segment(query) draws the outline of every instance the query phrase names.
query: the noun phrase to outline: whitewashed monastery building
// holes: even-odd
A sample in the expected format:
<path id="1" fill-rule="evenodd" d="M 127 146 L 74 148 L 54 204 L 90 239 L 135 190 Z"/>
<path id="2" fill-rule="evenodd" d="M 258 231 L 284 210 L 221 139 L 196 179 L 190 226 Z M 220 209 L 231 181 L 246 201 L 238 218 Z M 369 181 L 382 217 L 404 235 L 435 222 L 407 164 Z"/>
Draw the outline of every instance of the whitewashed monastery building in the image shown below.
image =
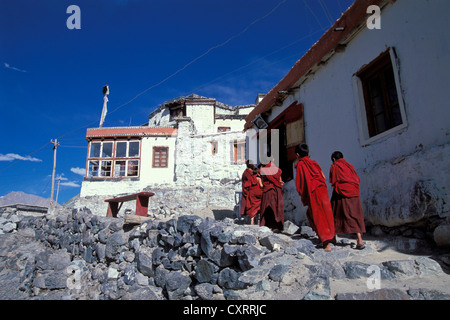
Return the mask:
<path id="1" fill-rule="evenodd" d="M 103 127 L 87 129 L 86 136 L 88 143 L 88 151 L 86 163 L 86 173 L 81 189 L 80 197 L 95 196 L 111 196 L 120 194 L 140 192 L 149 187 L 164 186 L 174 186 L 219 185 L 231 181 L 239 181 L 245 166 L 245 133 L 243 132 L 244 120 L 247 115 L 256 105 L 249 105 L 232 107 L 212 99 L 193 94 L 165 102 L 149 115 L 148 123 L 142 126 L 122 127 Z"/>

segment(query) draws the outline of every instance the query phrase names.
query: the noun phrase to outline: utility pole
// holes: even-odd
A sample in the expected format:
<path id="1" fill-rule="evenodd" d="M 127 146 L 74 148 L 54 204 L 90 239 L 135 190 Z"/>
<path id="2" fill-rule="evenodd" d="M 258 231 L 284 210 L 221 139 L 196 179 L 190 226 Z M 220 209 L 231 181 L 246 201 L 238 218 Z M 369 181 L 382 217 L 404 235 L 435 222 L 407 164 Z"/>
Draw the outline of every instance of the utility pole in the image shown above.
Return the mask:
<path id="1" fill-rule="evenodd" d="M 59 144 L 57 141 L 57 139 L 49 141 L 53 144 L 53 149 L 54 153 L 53 158 L 53 162 L 52 181 L 51 195 L 50 204 L 50 208 L 48 209 L 52 209 L 53 208 L 53 204 L 54 186 L 55 179 L 56 163 L 56 155 L 57 147 Z"/>
<path id="2" fill-rule="evenodd" d="M 55 179 L 58 181 L 57 188 L 56 197 L 55 202 L 58 203 L 59 190 L 61 178 L 61 176 L 60 176 Z"/>

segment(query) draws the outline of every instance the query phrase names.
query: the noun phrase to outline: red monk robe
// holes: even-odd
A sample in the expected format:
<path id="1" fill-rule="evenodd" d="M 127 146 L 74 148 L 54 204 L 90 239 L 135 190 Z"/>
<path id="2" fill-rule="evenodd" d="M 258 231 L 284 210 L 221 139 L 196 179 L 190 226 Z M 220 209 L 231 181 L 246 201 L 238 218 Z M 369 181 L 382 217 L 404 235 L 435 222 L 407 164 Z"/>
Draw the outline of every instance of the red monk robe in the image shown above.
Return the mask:
<path id="1" fill-rule="evenodd" d="M 247 168 L 244 172 L 242 176 L 242 195 L 240 215 L 247 215 L 251 218 L 254 218 L 259 212 L 261 205 L 262 194 L 262 190 L 257 180 L 257 175 L 252 168 Z"/>
<path id="2" fill-rule="evenodd" d="M 316 161 L 312 160 L 307 156 L 304 157 L 299 159 L 296 165 L 296 184 L 297 190 L 301 198 L 303 205 L 308 206 L 307 215 L 308 220 L 311 226 L 318 236 L 320 241 L 325 244 L 335 241 L 335 234 L 334 219 L 325 181 L 321 168 Z"/>
<path id="3" fill-rule="evenodd" d="M 359 187 L 360 179 L 352 165 L 347 162 L 344 158 L 335 159 L 330 169 L 329 181 L 332 185 L 333 189 L 333 194 L 331 200 L 332 209 L 335 219 L 336 234 L 355 233 L 365 233 L 366 230 L 364 221 L 363 212 L 360 199 L 360 191 Z"/>
<path id="4" fill-rule="evenodd" d="M 263 193 L 261 203 L 261 213 L 260 226 L 266 226 L 274 230 L 278 230 L 280 231 L 284 229 L 284 202 L 282 192 L 282 187 L 283 183 L 281 179 L 281 173 L 283 172 L 270 161 L 267 165 L 261 168 L 261 177 L 263 185 Z"/>
<path id="5" fill-rule="evenodd" d="M 243 215 L 245 214 L 246 205 L 250 187 L 251 185 L 251 178 L 253 170 L 250 168 L 246 168 L 242 175 L 242 195 L 240 209 L 240 214 Z"/>

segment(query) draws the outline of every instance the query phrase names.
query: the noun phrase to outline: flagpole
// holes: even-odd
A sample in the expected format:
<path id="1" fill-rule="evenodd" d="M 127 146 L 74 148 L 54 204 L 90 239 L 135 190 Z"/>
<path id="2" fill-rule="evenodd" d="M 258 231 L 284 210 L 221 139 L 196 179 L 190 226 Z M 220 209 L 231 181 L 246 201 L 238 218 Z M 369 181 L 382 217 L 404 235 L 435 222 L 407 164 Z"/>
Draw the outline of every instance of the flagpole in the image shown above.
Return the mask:
<path id="1" fill-rule="evenodd" d="M 104 100 L 102 112 L 100 122 L 99 127 L 102 127 L 106 116 L 107 110 L 107 104 L 108 100 L 107 96 L 109 93 L 109 86 L 107 85 L 106 84 L 103 88 Z"/>

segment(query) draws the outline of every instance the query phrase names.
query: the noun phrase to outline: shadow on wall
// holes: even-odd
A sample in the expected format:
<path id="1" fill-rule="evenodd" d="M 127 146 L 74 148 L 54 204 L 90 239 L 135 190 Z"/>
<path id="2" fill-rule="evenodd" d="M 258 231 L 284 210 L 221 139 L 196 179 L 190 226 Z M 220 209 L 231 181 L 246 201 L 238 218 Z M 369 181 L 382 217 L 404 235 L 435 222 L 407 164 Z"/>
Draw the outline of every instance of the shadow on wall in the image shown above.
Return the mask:
<path id="1" fill-rule="evenodd" d="M 236 214 L 236 210 L 222 209 L 212 209 L 215 220 L 223 220 L 226 218 L 234 219 L 237 215 Z"/>

